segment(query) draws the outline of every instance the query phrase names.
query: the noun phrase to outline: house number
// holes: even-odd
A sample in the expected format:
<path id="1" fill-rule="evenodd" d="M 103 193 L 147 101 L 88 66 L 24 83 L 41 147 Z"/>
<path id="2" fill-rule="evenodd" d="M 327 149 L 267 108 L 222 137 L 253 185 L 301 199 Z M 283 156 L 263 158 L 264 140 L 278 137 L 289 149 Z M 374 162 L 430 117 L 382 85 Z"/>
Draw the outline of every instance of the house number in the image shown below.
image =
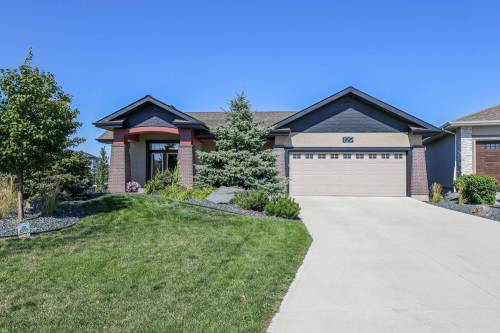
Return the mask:
<path id="1" fill-rule="evenodd" d="M 353 137 L 349 136 L 347 137 L 343 137 L 343 143 L 353 143 L 354 141 Z"/>

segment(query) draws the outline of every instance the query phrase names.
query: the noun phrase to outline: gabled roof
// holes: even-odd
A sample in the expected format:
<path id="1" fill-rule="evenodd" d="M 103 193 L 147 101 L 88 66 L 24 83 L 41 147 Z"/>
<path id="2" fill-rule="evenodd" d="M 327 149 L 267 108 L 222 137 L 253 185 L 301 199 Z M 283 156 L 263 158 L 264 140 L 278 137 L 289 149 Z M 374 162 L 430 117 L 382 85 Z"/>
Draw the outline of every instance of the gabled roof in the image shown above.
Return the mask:
<path id="1" fill-rule="evenodd" d="M 106 129 L 120 127 L 122 126 L 125 119 L 122 117 L 142 106 L 148 103 L 153 104 L 175 115 L 180 118 L 180 124 L 191 124 L 204 125 L 204 123 L 197 119 L 192 117 L 187 114 L 180 111 L 173 106 L 164 103 L 153 97 L 149 95 L 147 95 L 142 98 L 128 105 L 105 117 L 93 123 L 95 126 Z"/>
<path id="2" fill-rule="evenodd" d="M 450 123 L 471 122 L 492 121 L 496 121 L 500 122 L 500 103 L 499 105 L 493 106 L 482 110 L 459 118 L 449 122 Z"/>
<path id="3" fill-rule="evenodd" d="M 412 126 L 422 132 L 441 132 L 441 129 L 434 126 L 401 110 L 398 109 L 371 96 L 351 86 L 326 98 L 321 101 L 314 104 L 301 111 L 294 114 L 276 123 L 273 127 L 277 129 L 283 127 L 300 118 L 322 107 L 347 95 L 351 94 L 371 104 L 376 106 L 383 111 L 388 113 L 400 119 L 401 119 L 418 126 Z"/>

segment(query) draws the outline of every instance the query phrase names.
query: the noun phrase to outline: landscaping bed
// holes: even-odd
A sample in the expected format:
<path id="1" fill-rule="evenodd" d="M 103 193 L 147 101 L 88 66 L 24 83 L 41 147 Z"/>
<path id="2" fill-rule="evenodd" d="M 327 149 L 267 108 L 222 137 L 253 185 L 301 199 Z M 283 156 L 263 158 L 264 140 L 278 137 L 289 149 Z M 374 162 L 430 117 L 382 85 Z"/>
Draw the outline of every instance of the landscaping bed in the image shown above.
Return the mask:
<path id="1" fill-rule="evenodd" d="M 34 234 L 57 230 L 67 228 L 79 222 L 81 213 L 80 201 L 67 201 L 65 202 L 61 202 L 56 212 L 51 216 L 42 216 L 39 214 L 27 213 L 23 222 L 27 222 L 30 223 L 31 233 Z M 0 237 L 8 237 L 17 236 L 17 226 L 19 222 L 17 220 L 17 215 L 13 215 L 0 220 Z"/>
<path id="2" fill-rule="evenodd" d="M 278 308 L 303 259 L 312 239 L 301 222 L 250 216 L 241 216 L 192 207 L 166 200 L 160 196 L 126 195 L 106 195 L 82 204 L 82 220 L 71 228 L 23 240 L 15 238 L 0 240 L 0 310 L 0 326 L 11 332 L 31 331 L 35 327 L 38 332 L 79 332 L 83 331 L 132 332 L 262 332 Z"/>
<path id="3" fill-rule="evenodd" d="M 457 211 L 497 221 L 500 221 L 500 207 L 496 206 L 484 205 L 459 204 L 457 200 L 442 200 L 437 203 L 429 202 L 432 204 L 440 207 Z"/>

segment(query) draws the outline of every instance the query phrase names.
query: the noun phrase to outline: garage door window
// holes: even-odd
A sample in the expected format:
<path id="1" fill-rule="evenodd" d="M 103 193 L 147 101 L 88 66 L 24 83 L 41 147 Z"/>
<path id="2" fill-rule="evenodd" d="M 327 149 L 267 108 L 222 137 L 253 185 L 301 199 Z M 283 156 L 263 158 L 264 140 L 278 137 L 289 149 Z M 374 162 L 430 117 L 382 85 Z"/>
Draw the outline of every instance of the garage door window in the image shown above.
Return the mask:
<path id="1" fill-rule="evenodd" d="M 338 159 L 339 158 L 339 154 L 335 153 L 330 155 L 331 159 Z"/>
<path id="2" fill-rule="evenodd" d="M 311 154 L 307 154 L 306 152 L 305 157 L 307 159 L 313 159 L 313 156 L 315 155 Z"/>
<path id="3" fill-rule="evenodd" d="M 351 159 L 351 154 L 343 154 L 343 159 Z"/>
<path id="4" fill-rule="evenodd" d="M 318 159 L 326 159 L 326 154 L 318 154 Z"/>
<path id="5" fill-rule="evenodd" d="M 377 158 L 377 154 L 373 153 L 370 153 L 369 155 L 369 159 L 376 159 Z"/>
<path id="6" fill-rule="evenodd" d="M 486 145 L 485 143 L 485 148 L 488 150 L 496 150 L 500 149 L 500 143 L 487 143 Z"/>
<path id="7" fill-rule="evenodd" d="M 357 153 L 356 155 L 356 159 L 364 159 L 364 154 L 360 153 Z"/>
<path id="8" fill-rule="evenodd" d="M 390 154 L 386 153 L 382 153 L 381 156 L 382 159 L 389 159 L 390 158 Z"/>
<path id="9" fill-rule="evenodd" d="M 396 153 L 398 154 L 394 154 L 394 158 L 397 159 L 402 159 L 403 155 L 402 153 Z"/>
<path id="10" fill-rule="evenodd" d="M 294 153 L 292 156 L 293 156 L 293 159 L 300 159 L 301 158 L 301 154 Z"/>

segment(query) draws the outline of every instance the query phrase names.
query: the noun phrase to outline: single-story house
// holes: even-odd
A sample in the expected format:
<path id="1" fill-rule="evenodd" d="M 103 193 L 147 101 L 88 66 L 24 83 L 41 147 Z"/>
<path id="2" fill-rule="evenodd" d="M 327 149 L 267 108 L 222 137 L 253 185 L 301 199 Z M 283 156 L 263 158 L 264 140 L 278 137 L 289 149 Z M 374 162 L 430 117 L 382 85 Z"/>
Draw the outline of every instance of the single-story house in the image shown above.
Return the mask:
<path id="1" fill-rule="evenodd" d="M 348 87 L 298 112 L 255 112 L 255 120 L 270 126 L 272 130 L 268 138 L 269 145 L 275 151 L 280 175 L 288 178 L 290 195 L 385 196 L 410 196 L 424 200 L 428 198 L 428 187 L 423 137 L 441 132 L 439 128 L 396 108 L 352 87 Z M 126 181 L 134 180 L 143 185 L 159 170 L 171 169 L 178 165 L 184 186 L 191 186 L 194 182 L 197 151 L 213 149 L 215 145 L 213 129 L 225 122 L 225 114 L 221 112 L 183 112 L 148 95 L 93 123 L 98 127 L 106 130 L 97 140 L 111 145 L 109 188 L 111 192 L 124 192 Z"/>
<path id="2" fill-rule="evenodd" d="M 469 174 L 481 174 L 493 176 L 500 182 L 500 104 L 469 115 L 448 122 L 442 126 L 443 132 L 439 134 L 424 140 L 426 148 L 426 157 L 428 166 L 429 183 L 438 182 L 447 190 L 452 190 L 454 180 L 459 176 Z"/>

